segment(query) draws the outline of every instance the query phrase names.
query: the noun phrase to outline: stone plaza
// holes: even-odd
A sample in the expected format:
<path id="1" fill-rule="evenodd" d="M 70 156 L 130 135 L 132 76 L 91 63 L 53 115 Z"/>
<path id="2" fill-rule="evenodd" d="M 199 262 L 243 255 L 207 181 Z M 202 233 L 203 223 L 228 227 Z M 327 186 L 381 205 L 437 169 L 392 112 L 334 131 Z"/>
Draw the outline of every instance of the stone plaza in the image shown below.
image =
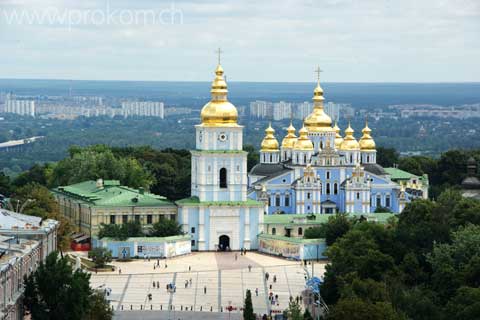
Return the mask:
<path id="1" fill-rule="evenodd" d="M 106 289 L 109 293 L 108 298 L 117 315 L 132 311 L 137 314 L 141 311 L 174 311 L 213 312 L 230 313 L 235 314 L 242 311 L 246 290 L 251 289 L 254 311 L 258 314 L 280 313 L 288 307 L 290 297 L 294 298 L 300 296 L 305 287 L 305 277 L 312 275 L 312 268 L 315 276 L 323 276 L 325 263 L 321 262 L 303 266 L 300 262 L 287 260 L 252 252 L 242 255 L 238 252 L 204 252 L 168 259 L 144 259 L 127 262 L 113 262 L 116 271 L 92 274 L 91 281 L 92 288 Z M 273 305 L 269 300 L 270 293 L 278 298 Z M 167 290 L 167 285 L 171 283 L 175 284 L 175 290 Z"/>

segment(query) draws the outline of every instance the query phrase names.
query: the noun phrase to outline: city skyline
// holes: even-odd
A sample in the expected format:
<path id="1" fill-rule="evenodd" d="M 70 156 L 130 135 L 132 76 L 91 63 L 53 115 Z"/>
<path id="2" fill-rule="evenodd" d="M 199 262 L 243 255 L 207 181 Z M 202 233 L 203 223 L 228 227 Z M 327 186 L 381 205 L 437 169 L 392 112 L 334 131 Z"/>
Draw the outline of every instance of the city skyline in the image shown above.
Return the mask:
<path id="1" fill-rule="evenodd" d="M 41 4 L 33 0 L 7 0 L 0 3 L 0 46 L 5 53 L 0 78 L 70 79 L 89 80 L 202 81 L 208 81 L 208 72 L 217 62 L 215 51 L 220 46 L 224 52 L 222 62 L 228 71 L 229 81 L 289 82 L 309 82 L 315 80 L 314 69 L 318 64 L 323 69 L 322 82 L 479 82 L 480 66 L 476 58 L 480 55 L 480 4 L 474 0 L 413 2 L 371 1 L 358 2 L 334 0 L 316 2 L 306 1 L 289 1 L 279 4 L 272 1 L 257 3 L 252 1 L 228 2 L 209 1 L 198 4 L 192 1 L 180 1 L 161 3 L 144 0 L 133 3 L 126 1 L 95 1 L 81 2 L 50 0 Z"/>

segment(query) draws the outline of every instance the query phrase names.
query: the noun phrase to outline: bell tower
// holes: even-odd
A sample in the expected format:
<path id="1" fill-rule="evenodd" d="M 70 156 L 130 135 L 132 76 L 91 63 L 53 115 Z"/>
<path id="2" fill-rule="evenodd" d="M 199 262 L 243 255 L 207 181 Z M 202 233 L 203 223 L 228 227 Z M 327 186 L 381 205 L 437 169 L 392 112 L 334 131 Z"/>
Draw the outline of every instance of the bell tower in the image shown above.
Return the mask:
<path id="1" fill-rule="evenodd" d="M 211 99 L 203 108 L 201 112 L 201 124 L 195 126 L 196 130 L 196 150 L 192 150 L 192 165 L 191 194 L 198 197 L 200 201 L 246 201 L 247 181 L 247 152 L 243 152 L 243 127 L 237 124 L 238 114 L 236 107 L 228 101 L 227 95 L 228 91 L 223 69 L 220 63 L 220 48 L 218 52 L 219 60 L 215 72 L 215 78 L 212 83 L 211 90 Z"/>

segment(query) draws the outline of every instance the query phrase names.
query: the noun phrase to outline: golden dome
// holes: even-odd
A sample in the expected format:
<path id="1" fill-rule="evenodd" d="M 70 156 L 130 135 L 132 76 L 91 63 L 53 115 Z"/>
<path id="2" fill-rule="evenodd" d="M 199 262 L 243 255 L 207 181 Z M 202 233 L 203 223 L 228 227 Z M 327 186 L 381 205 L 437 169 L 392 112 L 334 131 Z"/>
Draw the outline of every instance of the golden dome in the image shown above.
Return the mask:
<path id="1" fill-rule="evenodd" d="M 222 67 L 219 63 L 215 71 L 216 77 L 212 83 L 211 92 L 211 101 L 206 104 L 202 109 L 201 114 L 202 125 L 211 126 L 237 126 L 238 113 L 236 107 L 227 100 L 227 85 L 224 79 L 223 74 L 224 72 Z"/>
<path id="2" fill-rule="evenodd" d="M 323 105 L 324 98 L 323 95 L 323 90 L 320 86 L 320 84 L 318 81 L 317 86 L 314 90 L 314 94 L 313 98 L 314 104 L 314 108 L 311 114 L 305 118 L 305 125 L 309 132 L 332 132 L 332 119 L 325 113 Z"/>
<path id="3" fill-rule="evenodd" d="M 359 144 L 353 135 L 354 131 L 351 127 L 350 123 L 345 131 L 345 135 L 344 140 L 341 145 L 339 149 L 347 151 L 350 150 L 359 150 L 360 148 Z"/>
<path id="4" fill-rule="evenodd" d="M 296 141 L 298 140 L 296 135 L 295 134 L 296 131 L 294 127 L 293 126 L 292 122 L 290 122 L 290 125 L 287 129 L 287 134 L 282 141 L 282 148 L 288 149 L 292 149 L 293 148 Z"/>
<path id="5" fill-rule="evenodd" d="M 308 134 L 308 130 L 307 130 L 304 125 L 299 131 L 299 136 L 293 147 L 294 150 L 313 151 L 314 147 L 312 141 L 309 139 Z"/>
<path id="6" fill-rule="evenodd" d="M 372 130 L 368 127 L 368 121 L 366 121 L 365 127 L 362 131 L 363 135 L 359 141 L 360 149 L 363 150 L 375 150 L 376 148 L 375 142 L 372 137 L 371 134 Z"/>
<path id="7" fill-rule="evenodd" d="M 279 151 L 279 144 L 277 140 L 274 135 L 275 131 L 271 126 L 269 123 L 269 127 L 265 130 L 265 134 L 266 134 L 261 144 L 261 151 L 265 151 L 270 152 L 275 151 Z"/>
<path id="8" fill-rule="evenodd" d="M 333 128 L 336 134 L 335 141 L 334 139 L 336 149 L 340 149 L 341 145 L 344 140 L 340 133 L 340 128 L 338 126 L 337 122 L 335 122 L 335 126 Z"/>

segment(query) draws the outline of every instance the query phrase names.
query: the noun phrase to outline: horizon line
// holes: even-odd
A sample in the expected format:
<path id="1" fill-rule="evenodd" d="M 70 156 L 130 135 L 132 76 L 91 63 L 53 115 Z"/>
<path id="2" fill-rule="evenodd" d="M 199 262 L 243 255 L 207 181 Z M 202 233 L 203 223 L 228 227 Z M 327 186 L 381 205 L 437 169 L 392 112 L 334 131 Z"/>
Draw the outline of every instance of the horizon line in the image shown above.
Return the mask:
<path id="1" fill-rule="evenodd" d="M 16 80 L 17 81 L 59 81 L 96 82 L 150 82 L 154 83 L 159 82 L 186 83 L 210 83 L 212 80 L 192 80 L 188 81 L 182 80 L 129 80 L 123 79 L 119 80 L 107 79 L 76 79 L 54 78 L 0 78 L 0 81 Z M 362 81 L 322 81 L 321 84 L 394 84 L 480 84 L 480 80 L 478 81 Z M 316 84 L 316 81 L 257 81 L 240 80 L 236 81 L 228 81 L 228 83 L 276 83 L 280 84 L 283 83 L 306 84 Z"/>

